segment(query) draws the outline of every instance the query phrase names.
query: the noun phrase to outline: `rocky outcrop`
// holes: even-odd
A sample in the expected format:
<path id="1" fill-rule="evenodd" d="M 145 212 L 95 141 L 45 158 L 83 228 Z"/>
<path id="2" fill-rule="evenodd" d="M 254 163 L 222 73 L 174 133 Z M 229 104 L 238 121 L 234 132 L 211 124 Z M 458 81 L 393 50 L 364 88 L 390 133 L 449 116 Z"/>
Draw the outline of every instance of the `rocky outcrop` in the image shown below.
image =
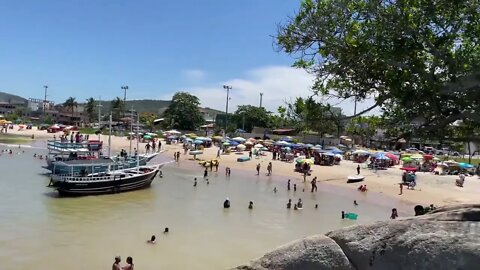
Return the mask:
<path id="1" fill-rule="evenodd" d="M 265 270 L 269 269 L 282 270 L 339 269 L 471 269 L 480 269 L 480 204 L 478 205 L 463 205 L 440 208 L 426 215 L 415 217 L 374 223 L 369 225 L 358 225 L 327 233 L 325 236 L 319 235 L 305 238 L 283 246 L 254 261 L 249 265 L 240 266 L 234 269 L 255 270 Z"/>

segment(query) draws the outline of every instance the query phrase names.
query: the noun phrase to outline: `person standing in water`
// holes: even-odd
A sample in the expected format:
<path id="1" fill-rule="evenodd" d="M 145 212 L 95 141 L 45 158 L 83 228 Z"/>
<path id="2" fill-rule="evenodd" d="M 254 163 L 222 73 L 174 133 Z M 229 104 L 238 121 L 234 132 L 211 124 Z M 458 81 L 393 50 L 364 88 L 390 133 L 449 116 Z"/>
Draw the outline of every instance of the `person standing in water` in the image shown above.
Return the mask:
<path id="1" fill-rule="evenodd" d="M 196 179 L 195 177 L 193 186 L 196 187 L 197 185 L 197 177 Z"/>
<path id="2" fill-rule="evenodd" d="M 230 208 L 230 202 L 228 196 L 224 202 L 223 206 L 225 207 L 223 208 Z"/>
<path id="3" fill-rule="evenodd" d="M 357 170 L 356 168 L 357 172 L 357 175 L 361 174 L 360 173 L 360 165 L 357 165 Z"/>
<path id="4" fill-rule="evenodd" d="M 275 186 L 273 190 L 274 192 L 275 194 L 277 192 L 277 188 Z"/>
<path id="5" fill-rule="evenodd" d="M 288 190 L 292 189 L 290 187 L 291 181 L 292 180 L 288 179 L 287 186 L 287 190 Z"/>
<path id="6" fill-rule="evenodd" d="M 353 203 L 355 206 L 358 206 L 358 204 L 356 200 L 354 200 Z"/>
<path id="7" fill-rule="evenodd" d="M 121 270 L 120 261 L 121 263 L 121 258 L 120 256 L 116 256 L 114 262 L 112 266 L 112 270 Z"/>
<path id="8" fill-rule="evenodd" d="M 396 208 L 393 208 L 392 211 L 390 219 L 394 219 L 398 218 L 398 213 Z"/>
<path id="9" fill-rule="evenodd" d="M 290 209 L 292 204 L 291 200 L 292 201 L 290 198 L 287 204 L 287 209 Z"/>
<path id="10" fill-rule="evenodd" d="M 297 189 L 297 187 L 295 183 L 294 185 L 294 191 L 298 190 Z"/>
<path id="11" fill-rule="evenodd" d="M 127 264 L 127 265 L 122 267 L 122 270 L 134 270 L 133 258 L 129 256 L 129 258 L 128 256 L 126 260 Z"/>
<path id="12" fill-rule="evenodd" d="M 266 175 L 270 176 L 272 172 L 272 164 L 270 161 L 267 167 L 267 170 L 268 174 Z"/>
<path id="13" fill-rule="evenodd" d="M 202 177 L 206 178 L 208 175 L 208 171 L 206 167 L 204 171 L 204 176 Z"/>
<path id="14" fill-rule="evenodd" d="M 256 166 L 257 175 L 259 175 L 260 171 L 260 164 L 259 162 Z"/>
<path id="15" fill-rule="evenodd" d="M 152 235 L 150 239 L 150 240 L 147 241 L 147 243 L 151 244 L 155 244 L 156 242 L 155 243 L 156 239 L 156 236 L 154 235 Z"/>
<path id="16" fill-rule="evenodd" d="M 253 201 L 250 201 L 249 204 L 248 209 L 253 209 Z"/>

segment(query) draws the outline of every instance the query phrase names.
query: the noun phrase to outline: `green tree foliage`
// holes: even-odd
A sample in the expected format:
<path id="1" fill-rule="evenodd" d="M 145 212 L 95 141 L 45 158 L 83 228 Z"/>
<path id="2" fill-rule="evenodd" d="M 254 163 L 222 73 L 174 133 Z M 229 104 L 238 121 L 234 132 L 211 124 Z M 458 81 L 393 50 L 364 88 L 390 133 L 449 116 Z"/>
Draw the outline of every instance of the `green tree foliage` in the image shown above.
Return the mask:
<path id="1" fill-rule="evenodd" d="M 198 108 L 200 103 L 198 97 L 186 92 L 178 92 L 174 94 L 171 103 L 164 113 L 165 122 L 170 128 L 174 128 L 182 130 L 194 130 L 204 123 L 204 119 Z"/>
<path id="2" fill-rule="evenodd" d="M 236 129 L 237 128 L 243 129 L 248 132 L 251 132 L 254 127 L 270 127 L 270 113 L 266 111 L 265 107 L 260 107 L 249 105 L 242 105 L 237 108 L 233 115 L 232 120 L 236 125 Z"/>
<path id="3" fill-rule="evenodd" d="M 298 97 L 294 102 L 287 104 L 286 112 L 286 116 L 296 129 L 300 131 L 307 132 L 311 131 L 316 132 L 323 136 L 324 134 L 331 133 L 337 133 L 340 123 L 341 111 L 335 112 L 333 108 L 328 104 L 324 104 L 313 99 L 313 97 L 304 98 Z"/>
<path id="4" fill-rule="evenodd" d="M 77 108 L 78 104 L 75 98 L 73 97 L 69 97 L 63 104 L 64 107 L 68 109 L 67 110 L 71 112 L 72 116 L 72 119 L 74 116 L 75 108 Z"/>
<path id="5" fill-rule="evenodd" d="M 355 137 L 359 136 L 364 144 L 369 142 L 376 134 L 378 130 L 382 128 L 382 119 L 377 116 L 358 116 L 358 117 L 351 119 L 346 128 L 346 133 Z"/>
<path id="6" fill-rule="evenodd" d="M 124 111 L 124 103 L 122 99 L 118 97 L 115 98 L 115 99 L 111 101 L 110 108 L 111 108 L 112 120 L 115 121 L 119 121 L 122 116 L 122 112 Z"/>
<path id="7" fill-rule="evenodd" d="M 480 122 L 480 76 L 478 72 L 480 65 L 480 8 L 478 0 L 453 1 L 449 0 L 381 0 L 377 1 L 363 0 L 304 0 L 296 16 L 278 28 L 277 41 L 280 49 L 299 58 L 295 66 L 306 69 L 317 77 L 312 89 L 318 94 L 328 95 L 343 99 L 356 99 L 360 101 L 372 96 L 376 102 L 373 106 L 359 113 L 360 115 L 376 107 L 381 108 L 387 120 L 391 120 L 391 125 L 400 124 L 397 131 L 407 135 L 426 135 L 433 134 L 457 120 Z"/>
<path id="8" fill-rule="evenodd" d="M 148 131 L 152 131 L 154 126 L 154 120 L 158 118 L 158 115 L 154 114 L 156 113 L 143 112 L 139 114 L 139 119 L 141 123 L 145 124 L 145 126 L 150 130 Z"/>
<path id="9" fill-rule="evenodd" d="M 91 97 L 86 100 L 87 102 L 85 105 L 85 112 L 87 113 L 88 119 L 90 123 L 94 122 L 96 117 L 96 100 L 93 98 Z"/>

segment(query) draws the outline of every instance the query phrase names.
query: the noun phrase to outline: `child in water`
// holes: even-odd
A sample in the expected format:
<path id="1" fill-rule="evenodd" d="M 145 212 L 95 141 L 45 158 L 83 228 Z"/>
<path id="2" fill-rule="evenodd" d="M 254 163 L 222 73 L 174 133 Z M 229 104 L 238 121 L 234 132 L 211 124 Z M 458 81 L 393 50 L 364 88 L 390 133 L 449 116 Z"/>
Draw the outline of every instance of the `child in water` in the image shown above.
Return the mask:
<path id="1" fill-rule="evenodd" d="M 156 237 L 155 235 L 152 235 L 150 240 L 147 241 L 147 243 L 151 244 L 155 244 L 156 242 L 155 243 Z"/>

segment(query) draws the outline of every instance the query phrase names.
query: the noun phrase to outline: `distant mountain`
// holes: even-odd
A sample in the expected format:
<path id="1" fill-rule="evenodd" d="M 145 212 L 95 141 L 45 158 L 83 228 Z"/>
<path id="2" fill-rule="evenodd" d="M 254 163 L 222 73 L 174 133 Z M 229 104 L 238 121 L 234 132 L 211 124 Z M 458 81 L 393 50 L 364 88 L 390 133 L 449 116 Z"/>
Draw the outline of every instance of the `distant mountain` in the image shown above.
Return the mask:
<path id="1" fill-rule="evenodd" d="M 126 110 L 131 110 L 133 106 L 133 110 L 141 113 L 144 112 L 154 112 L 160 115 L 164 112 L 169 105 L 170 105 L 171 101 L 163 100 L 155 100 L 146 99 L 142 100 L 127 100 L 126 103 Z M 102 104 L 101 110 L 102 112 L 106 112 L 111 110 L 111 101 L 101 101 L 101 106 Z"/>
<path id="2" fill-rule="evenodd" d="M 0 92 L 0 102 L 7 102 L 15 104 L 26 104 L 28 100 L 19 96 L 3 92 Z"/>

